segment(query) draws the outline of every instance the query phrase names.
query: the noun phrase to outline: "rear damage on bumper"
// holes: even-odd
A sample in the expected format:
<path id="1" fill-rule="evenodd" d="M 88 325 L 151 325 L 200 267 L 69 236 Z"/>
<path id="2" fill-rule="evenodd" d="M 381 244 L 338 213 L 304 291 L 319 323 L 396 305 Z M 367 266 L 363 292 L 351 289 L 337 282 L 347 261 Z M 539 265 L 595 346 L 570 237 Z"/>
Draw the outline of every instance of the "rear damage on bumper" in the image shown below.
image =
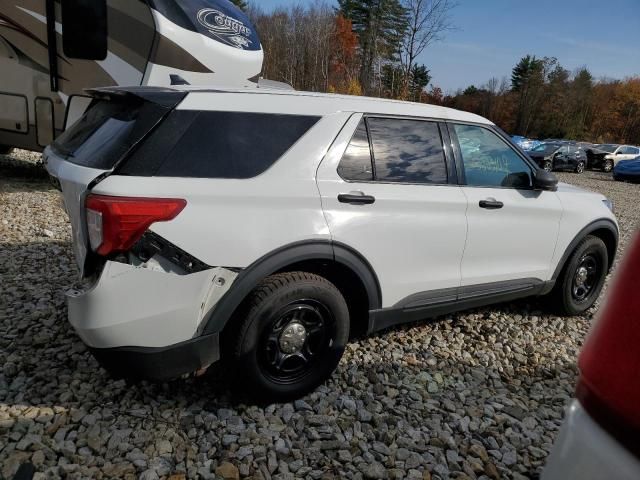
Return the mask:
<path id="1" fill-rule="evenodd" d="M 67 294 L 70 323 L 101 364 L 114 375 L 122 377 L 164 380 L 188 374 L 209 366 L 219 359 L 218 333 L 202 335 L 203 320 L 232 285 L 238 273 L 229 269 L 217 267 L 186 275 L 168 272 L 159 267 L 139 266 L 107 260 L 97 281 L 88 288 L 81 290 L 69 290 Z"/>

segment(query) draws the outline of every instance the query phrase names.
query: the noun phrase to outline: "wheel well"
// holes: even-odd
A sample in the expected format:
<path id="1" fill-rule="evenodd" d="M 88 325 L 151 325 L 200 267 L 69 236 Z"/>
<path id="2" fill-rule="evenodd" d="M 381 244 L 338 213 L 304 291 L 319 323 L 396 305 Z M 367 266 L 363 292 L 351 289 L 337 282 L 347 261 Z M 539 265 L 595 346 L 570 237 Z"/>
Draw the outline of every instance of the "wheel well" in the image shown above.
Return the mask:
<path id="1" fill-rule="evenodd" d="M 350 320 L 350 337 L 355 338 L 365 335 L 368 329 L 369 315 L 369 299 L 364 284 L 357 274 L 348 267 L 340 263 L 326 259 L 313 259 L 293 263 L 270 274 L 298 271 L 302 271 L 319 275 L 327 279 L 337 287 L 345 299 L 349 310 Z M 241 324 L 240 318 L 245 314 L 246 303 L 246 297 L 235 310 L 221 332 L 221 344 L 223 348 L 223 357 L 228 355 L 233 345 L 233 341 Z"/>
<path id="2" fill-rule="evenodd" d="M 348 307 L 350 316 L 350 335 L 352 339 L 366 334 L 368 329 L 369 315 L 369 301 L 365 286 L 358 275 L 348 267 L 336 261 L 320 260 L 306 260 L 301 262 L 295 263 L 287 266 L 274 273 L 278 273 L 296 271 L 302 271 L 316 274 L 325 278 L 335 285 L 344 297 Z"/>
<path id="3" fill-rule="evenodd" d="M 614 233 L 610 230 L 606 228 L 598 228 L 588 234 L 600 238 L 604 242 L 607 249 L 608 259 L 608 265 L 609 271 L 613 265 L 616 253 L 617 245 L 617 239 Z"/>

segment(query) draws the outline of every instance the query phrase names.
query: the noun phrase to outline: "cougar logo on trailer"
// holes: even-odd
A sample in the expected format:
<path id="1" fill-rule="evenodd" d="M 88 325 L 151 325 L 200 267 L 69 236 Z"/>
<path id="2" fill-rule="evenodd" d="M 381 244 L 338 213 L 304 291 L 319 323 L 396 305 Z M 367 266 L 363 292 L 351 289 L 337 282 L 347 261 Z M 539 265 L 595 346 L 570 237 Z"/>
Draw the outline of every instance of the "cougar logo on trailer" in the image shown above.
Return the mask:
<path id="1" fill-rule="evenodd" d="M 198 21 L 202 25 L 215 37 L 224 43 L 237 48 L 245 48 L 254 43 L 248 38 L 253 32 L 240 21 L 229 16 L 218 10 L 209 8 L 199 10 L 197 17 Z"/>

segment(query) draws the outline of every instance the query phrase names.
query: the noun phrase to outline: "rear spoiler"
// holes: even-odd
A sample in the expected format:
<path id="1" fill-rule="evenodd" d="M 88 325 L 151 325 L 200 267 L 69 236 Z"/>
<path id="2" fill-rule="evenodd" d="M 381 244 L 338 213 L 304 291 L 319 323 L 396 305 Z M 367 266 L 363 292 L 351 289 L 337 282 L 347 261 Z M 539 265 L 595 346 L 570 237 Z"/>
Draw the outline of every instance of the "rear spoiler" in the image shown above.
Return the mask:
<path id="1" fill-rule="evenodd" d="M 97 99 L 131 98 L 131 97 L 155 104 L 168 109 L 172 109 L 182 101 L 188 92 L 164 87 L 138 86 L 133 86 L 129 87 L 109 87 L 85 89 L 86 94 Z"/>

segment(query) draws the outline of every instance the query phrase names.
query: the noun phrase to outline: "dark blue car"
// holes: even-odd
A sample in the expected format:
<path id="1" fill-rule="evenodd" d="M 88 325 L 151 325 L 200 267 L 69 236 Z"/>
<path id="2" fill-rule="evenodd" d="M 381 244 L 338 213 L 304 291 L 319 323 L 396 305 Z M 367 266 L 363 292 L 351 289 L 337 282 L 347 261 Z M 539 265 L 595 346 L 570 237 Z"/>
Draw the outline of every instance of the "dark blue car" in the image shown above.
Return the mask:
<path id="1" fill-rule="evenodd" d="M 633 159 L 627 160 L 622 160 L 618 162 L 615 166 L 613 170 L 613 175 L 615 180 L 620 181 L 627 181 L 636 182 L 640 183 L 640 156 Z"/>

